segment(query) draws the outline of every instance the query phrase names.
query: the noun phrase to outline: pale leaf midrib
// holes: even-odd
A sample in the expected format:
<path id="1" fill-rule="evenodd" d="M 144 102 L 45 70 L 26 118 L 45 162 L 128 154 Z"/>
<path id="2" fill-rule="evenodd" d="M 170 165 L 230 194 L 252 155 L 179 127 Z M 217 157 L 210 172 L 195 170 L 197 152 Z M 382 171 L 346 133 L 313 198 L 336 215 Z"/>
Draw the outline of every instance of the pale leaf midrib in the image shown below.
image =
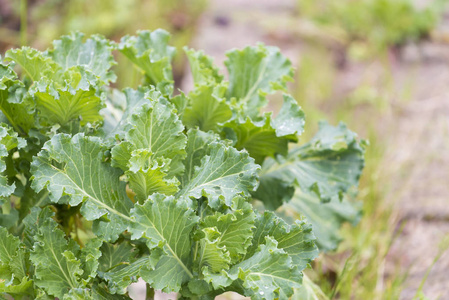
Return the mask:
<path id="1" fill-rule="evenodd" d="M 46 161 L 40 160 L 44 163 L 48 165 L 53 169 L 57 171 L 68 179 L 77 189 L 79 191 L 85 196 L 92 200 L 95 203 L 103 207 L 109 211 L 129 221 L 132 221 L 132 219 L 107 205 L 95 198 L 89 194 L 87 192 L 71 179 L 71 177 L 66 174 L 66 173 L 54 166 L 50 163 Z"/>
<path id="2" fill-rule="evenodd" d="M 164 236 L 157 228 L 152 220 L 145 215 L 147 219 L 152 226 L 153 227 L 148 226 L 148 225 L 141 222 L 138 222 L 134 220 L 133 221 L 144 227 L 150 228 L 154 230 L 161 239 L 166 241 L 167 242 L 163 245 L 171 252 L 173 258 L 175 258 L 178 263 L 186 272 L 190 278 L 193 278 L 193 275 L 187 267 L 182 261 L 176 254 L 173 250 Z"/>

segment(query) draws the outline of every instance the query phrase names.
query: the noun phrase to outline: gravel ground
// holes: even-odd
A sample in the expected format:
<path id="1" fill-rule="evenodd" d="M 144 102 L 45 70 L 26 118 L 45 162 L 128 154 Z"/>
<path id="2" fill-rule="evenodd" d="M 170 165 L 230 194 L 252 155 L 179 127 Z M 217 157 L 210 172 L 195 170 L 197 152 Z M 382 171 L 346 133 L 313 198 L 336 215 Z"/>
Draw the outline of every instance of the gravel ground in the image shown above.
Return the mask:
<path id="1" fill-rule="evenodd" d="M 420 65 L 416 82 L 414 99 L 399 114 L 389 138 L 393 149 L 386 158 L 401 166 L 393 177 L 394 187 L 399 199 L 395 206 L 404 225 L 402 232 L 393 244 L 389 254 L 389 260 L 392 266 L 399 262 L 403 272 L 409 272 L 400 299 L 412 299 L 426 272 L 430 271 L 429 275 L 423 289 L 425 295 L 430 299 L 449 299 L 449 251 L 445 251 L 435 265 L 431 268 L 433 261 L 438 254 L 441 241 L 449 236 L 449 187 L 448 183 L 449 173 L 449 118 L 449 95 L 447 85 L 449 81 L 449 59 L 446 54 L 434 58 L 433 62 Z M 426 45 L 429 54 L 436 53 L 435 45 Z M 400 76 L 405 76 L 406 68 L 400 71 Z M 449 47 L 445 47 L 445 53 L 449 53 Z"/>

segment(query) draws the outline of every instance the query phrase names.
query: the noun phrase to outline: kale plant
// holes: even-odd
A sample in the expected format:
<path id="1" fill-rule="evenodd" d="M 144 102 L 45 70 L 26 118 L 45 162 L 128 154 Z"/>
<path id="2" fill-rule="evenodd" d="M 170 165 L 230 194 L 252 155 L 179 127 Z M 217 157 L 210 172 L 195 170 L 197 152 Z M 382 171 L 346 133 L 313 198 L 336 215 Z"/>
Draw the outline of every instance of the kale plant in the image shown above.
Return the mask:
<path id="1" fill-rule="evenodd" d="M 257 46 L 228 52 L 225 64 L 229 74 L 227 81 L 204 52 L 185 48 L 195 84 L 189 93 L 175 92 L 171 64 L 175 51 L 168 43 L 170 34 L 162 30 L 138 32 L 137 36 L 126 36 L 118 44 L 96 35 L 86 39 L 80 32 L 54 41 L 53 48 L 43 52 L 27 47 L 7 51 L 0 68 L 0 199 L 0 298 L 30 299 L 129 299 L 127 287 L 142 277 L 150 291 L 178 292 L 182 298 L 210 299 L 226 291 L 233 291 L 257 299 L 288 299 L 302 283 L 302 272 L 319 253 L 336 247 L 339 239 L 338 228 L 343 221 L 356 221 L 359 212 L 348 200 L 348 193 L 356 187 L 363 165 L 364 144 L 342 124 L 334 127 L 322 122 L 319 132 L 310 142 L 294 147 L 304 127 L 304 113 L 292 97 L 284 92 L 282 106 L 276 117 L 260 111 L 267 103 L 267 95 L 286 90 L 286 83 L 294 77 L 291 64 L 276 47 Z M 112 85 L 115 80 L 113 50 L 128 57 L 144 75 L 143 84 L 136 89 L 115 90 Z"/>

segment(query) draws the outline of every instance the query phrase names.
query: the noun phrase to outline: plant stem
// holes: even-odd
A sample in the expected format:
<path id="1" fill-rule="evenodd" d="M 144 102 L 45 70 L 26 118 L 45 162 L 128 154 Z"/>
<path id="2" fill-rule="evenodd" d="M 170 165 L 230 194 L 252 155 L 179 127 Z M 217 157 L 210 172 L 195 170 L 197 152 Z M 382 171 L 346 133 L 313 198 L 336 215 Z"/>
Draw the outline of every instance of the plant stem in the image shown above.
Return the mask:
<path id="1" fill-rule="evenodd" d="M 155 293 L 153 288 L 147 283 L 146 284 L 146 298 L 144 299 L 149 300 L 150 300 L 154 299 Z"/>

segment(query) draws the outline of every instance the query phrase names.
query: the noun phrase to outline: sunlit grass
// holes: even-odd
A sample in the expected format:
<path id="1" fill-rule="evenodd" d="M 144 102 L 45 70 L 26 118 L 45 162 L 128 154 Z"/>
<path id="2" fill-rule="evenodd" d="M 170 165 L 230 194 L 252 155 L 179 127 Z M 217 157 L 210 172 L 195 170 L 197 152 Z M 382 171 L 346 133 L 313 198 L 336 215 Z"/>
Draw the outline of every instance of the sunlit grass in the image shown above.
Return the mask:
<path id="1" fill-rule="evenodd" d="M 390 274 L 387 278 L 385 265 L 386 257 L 396 233 L 400 232 L 400 228 L 395 228 L 398 219 L 392 208 L 392 202 L 396 199 L 386 198 L 389 187 L 389 179 L 383 172 L 385 164 L 383 157 L 385 147 L 378 138 L 377 133 L 373 130 L 369 137 L 371 142 L 366 154 L 366 166 L 360 184 L 359 198 L 363 203 L 363 217 L 360 223 L 354 227 L 344 227 L 342 231 L 343 242 L 338 251 L 348 257 L 343 266 L 341 262 L 336 262 L 340 272 L 337 276 L 336 283 L 332 289 L 330 298 L 351 299 L 398 299 L 404 277 L 398 270 L 396 274 Z"/>

